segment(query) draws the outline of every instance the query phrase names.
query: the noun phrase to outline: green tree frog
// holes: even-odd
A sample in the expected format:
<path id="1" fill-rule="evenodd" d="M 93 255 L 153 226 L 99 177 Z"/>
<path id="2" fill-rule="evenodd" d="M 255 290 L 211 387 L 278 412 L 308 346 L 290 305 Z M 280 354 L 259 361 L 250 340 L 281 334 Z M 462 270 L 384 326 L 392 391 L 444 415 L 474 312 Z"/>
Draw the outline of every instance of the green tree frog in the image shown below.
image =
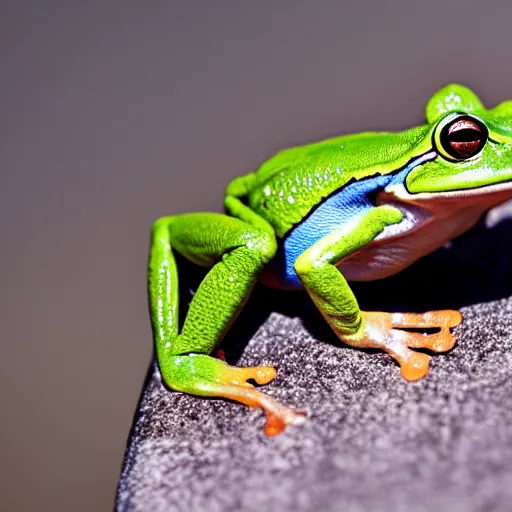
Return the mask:
<path id="1" fill-rule="evenodd" d="M 253 172 L 235 179 L 227 186 L 224 204 L 226 213 L 192 213 L 162 217 L 153 224 L 148 276 L 150 312 L 159 367 L 163 381 L 172 389 L 194 395 L 227 398 L 266 411 L 265 434 L 274 436 L 301 419 L 303 415 L 256 389 L 249 381 L 265 385 L 277 375 L 274 368 L 266 366 L 237 368 L 211 355 L 243 307 L 257 280 L 280 289 L 304 289 L 340 340 L 350 346 L 382 349 L 399 363 L 402 377 L 412 382 L 427 375 L 430 356 L 410 349 L 423 348 L 436 352 L 449 351 L 456 341 L 450 330 L 461 322 L 460 312 L 448 310 L 414 314 L 361 311 L 348 283 L 381 279 L 393 275 L 473 226 L 484 212 L 512 197 L 512 99 L 488 110 L 470 89 L 453 83 L 439 90 L 426 104 L 426 124 L 399 132 L 370 132 L 341 136 L 280 152 Z M 210 268 L 193 297 L 180 331 L 178 323 L 178 277 L 174 250 L 195 264 Z"/>

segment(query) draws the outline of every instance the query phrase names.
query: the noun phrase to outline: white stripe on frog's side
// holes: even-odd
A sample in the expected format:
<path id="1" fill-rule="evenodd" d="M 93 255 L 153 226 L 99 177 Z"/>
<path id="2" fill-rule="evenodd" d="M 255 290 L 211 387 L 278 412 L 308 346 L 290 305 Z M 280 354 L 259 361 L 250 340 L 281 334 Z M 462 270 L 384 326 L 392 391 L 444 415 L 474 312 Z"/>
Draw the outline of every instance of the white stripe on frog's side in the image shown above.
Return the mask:
<path id="1" fill-rule="evenodd" d="M 377 196 L 377 204 L 390 204 L 400 209 L 404 214 L 404 219 L 396 225 L 387 227 L 372 243 L 340 262 L 338 268 L 349 281 L 366 281 L 384 278 L 399 272 L 420 258 L 436 250 L 452 239 L 470 229 L 486 211 L 512 198 L 512 181 L 478 188 L 449 192 L 409 194 L 402 184 L 392 184 Z"/>

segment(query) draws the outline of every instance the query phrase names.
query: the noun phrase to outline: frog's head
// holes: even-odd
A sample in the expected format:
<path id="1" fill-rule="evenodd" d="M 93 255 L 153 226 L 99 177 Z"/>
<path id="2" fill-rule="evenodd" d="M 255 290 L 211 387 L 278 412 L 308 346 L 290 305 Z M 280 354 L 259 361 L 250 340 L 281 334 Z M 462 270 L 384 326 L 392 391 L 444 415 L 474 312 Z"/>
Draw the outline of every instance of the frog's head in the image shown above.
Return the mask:
<path id="1" fill-rule="evenodd" d="M 410 194 L 454 192 L 467 191 L 467 195 L 474 195 L 477 189 L 493 185 L 492 189 L 512 189 L 512 100 L 506 101 L 491 109 L 486 109 L 474 93 L 461 85 L 452 84 L 443 88 L 430 99 L 426 107 L 426 117 L 429 127 L 430 144 L 432 157 L 426 163 L 415 168 L 407 175 L 405 185 Z"/>

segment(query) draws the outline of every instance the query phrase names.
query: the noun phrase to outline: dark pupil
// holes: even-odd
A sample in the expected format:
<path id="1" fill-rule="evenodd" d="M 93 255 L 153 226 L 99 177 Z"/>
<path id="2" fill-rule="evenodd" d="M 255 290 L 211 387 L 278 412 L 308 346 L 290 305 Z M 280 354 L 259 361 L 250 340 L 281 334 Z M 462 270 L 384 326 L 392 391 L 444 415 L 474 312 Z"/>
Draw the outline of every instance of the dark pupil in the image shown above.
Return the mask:
<path id="1" fill-rule="evenodd" d="M 471 120 L 466 119 L 462 119 L 455 122 L 449 127 L 447 135 L 448 142 L 452 150 L 451 153 L 460 158 L 468 157 L 476 153 L 480 148 L 482 142 L 483 136 L 480 126 Z"/>

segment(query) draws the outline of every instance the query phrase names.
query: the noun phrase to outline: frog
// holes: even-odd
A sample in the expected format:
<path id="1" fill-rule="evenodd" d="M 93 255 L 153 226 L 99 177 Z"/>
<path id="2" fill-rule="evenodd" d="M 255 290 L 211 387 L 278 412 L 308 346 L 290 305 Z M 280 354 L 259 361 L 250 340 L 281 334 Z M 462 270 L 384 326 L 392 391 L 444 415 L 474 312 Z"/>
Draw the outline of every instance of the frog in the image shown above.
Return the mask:
<path id="1" fill-rule="evenodd" d="M 242 367 L 230 365 L 215 352 L 247 301 L 257 282 L 274 289 L 306 292 L 342 344 L 361 349 L 380 349 L 398 363 L 403 380 L 414 382 L 427 376 L 432 353 L 446 353 L 456 345 L 454 329 L 463 320 L 459 310 L 443 310 L 412 313 L 361 310 L 349 282 L 378 280 L 394 275 L 473 227 L 486 212 L 512 198 L 512 99 L 487 109 L 477 95 L 465 85 L 450 83 L 435 93 L 426 103 L 424 124 L 401 131 L 369 132 L 342 135 L 280 151 L 253 171 L 233 179 L 226 188 L 223 212 L 193 212 L 160 217 L 152 226 L 148 271 L 149 306 L 157 364 L 163 383 L 171 390 L 200 397 L 222 398 L 264 410 L 266 417 L 264 432 L 268 437 L 279 434 L 291 425 L 305 421 L 306 412 L 289 407 L 257 388 L 274 380 L 277 370 L 269 365 Z M 205 267 L 204 276 L 190 302 L 183 323 L 179 321 L 178 271 L 176 253 L 198 266 Z M 366 351 L 365 357 L 371 357 L 375 351 Z"/>

